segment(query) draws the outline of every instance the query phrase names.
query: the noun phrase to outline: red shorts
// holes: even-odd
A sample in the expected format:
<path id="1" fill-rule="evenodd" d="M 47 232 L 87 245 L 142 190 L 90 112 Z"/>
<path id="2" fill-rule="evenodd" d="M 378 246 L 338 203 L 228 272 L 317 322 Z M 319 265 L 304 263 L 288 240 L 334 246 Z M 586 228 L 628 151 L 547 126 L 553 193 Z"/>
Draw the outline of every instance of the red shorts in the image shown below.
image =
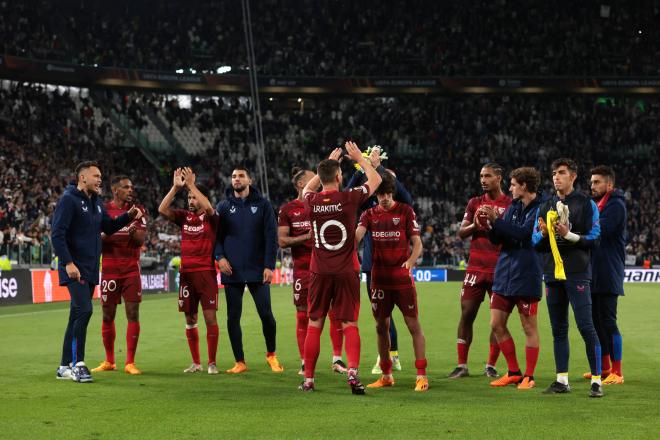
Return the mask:
<path id="1" fill-rule="evenodd" d="M 198 312 L 198 307 L 201 302 L 203 310 L 218 310 L 218 291 L 216 273 L 213 271 L 199 271 L 199 272 L 180 273 L 180 284 L 178 301 L 179 311 L 188 314 L 194 314 Z"/>
<path id="2" fill-rule="evenodd" d="M 298 277 L 294 277 L 293 292 L 293 302 L 296 307 L 307 307 L 308 297 L 308 293 L 310 280 L 310 276 L 308 272 L 301 274 L 296 274 Z"/>
<path id="3" fill-rule="evenodd" d="M 372 311 L 375 318 L 389 318 L 395 305 L 399 308 L 403 315 L 417 318 L 418 312 L 416 290 L 414 286 L 404 289 L 380 289 L 374 288 L 371 290 L 370 297 Z"/>
<path id="4" fill-rule="evenodd" d="M 524 316 L 537 316 L 538 303 L 540 299 L 536 297 L 524 296 L 506 296 L 495 293 L 492 294 L 490 302 L 490 309 L 495 309 L 510 313 L 511 313 L 515 305 L 517 306 L 519 313 Z"/>
<path id="5" fill-rule="evenodd" d="M 142 297 L 141 292 L 142 288 L 140 275 L 135 275 L 127 278 L 113 278 L 109 276 L 101 278 L 101 293 L 100 302 L 102 306 L 114 304 L 114 305 L 121 304 L 122 296 L 126 302 L 141 302 Z"/>
<path id="6" fill-rule="evenodd" d="M 475 300 L 481 302 L 484 300 L 486 292 L 487 294 L 492 295 L 493 274 L 491 273 L 477 272 L 467 271 L 465 276 L 461 293 L 461 301 L 473 301 Z"/>
<path id="7" fill-rule="evenodd" d="M 359 315 L 360 297 L 360 281 L 358 273 L 332 274 L 322 274 L 310 273 L 310 280 L 308 302 L 308 315 L 310 319 L 319 319 L 325 317 L 331 308 L 335 319 L 346 321 L 357 321 Z"/>

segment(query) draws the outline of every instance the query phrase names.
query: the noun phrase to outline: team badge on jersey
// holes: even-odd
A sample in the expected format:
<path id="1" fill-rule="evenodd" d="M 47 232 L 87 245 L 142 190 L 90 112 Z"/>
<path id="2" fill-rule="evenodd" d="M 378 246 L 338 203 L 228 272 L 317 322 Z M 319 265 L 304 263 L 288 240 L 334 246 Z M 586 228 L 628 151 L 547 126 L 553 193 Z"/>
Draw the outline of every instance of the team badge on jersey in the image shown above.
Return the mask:
<path id="1" fill-rule="evenodd" d="M 232 205 L 229 211 L 232 215 L 233 214 L 236 212 L 236 207 Z"/>
<path id="2" fill-rule="evenodd" d="M 251 211 L 254 215 L 257 212 L 258 208 L 259 207 L 253 206 L 251 206 Z"/>
<path id="3" fill-rule="evenodd" d="M 400 221 L 400 218 L 398 217 L 394 217 L 392 220 L 394 225 L 398 225 Z"/>

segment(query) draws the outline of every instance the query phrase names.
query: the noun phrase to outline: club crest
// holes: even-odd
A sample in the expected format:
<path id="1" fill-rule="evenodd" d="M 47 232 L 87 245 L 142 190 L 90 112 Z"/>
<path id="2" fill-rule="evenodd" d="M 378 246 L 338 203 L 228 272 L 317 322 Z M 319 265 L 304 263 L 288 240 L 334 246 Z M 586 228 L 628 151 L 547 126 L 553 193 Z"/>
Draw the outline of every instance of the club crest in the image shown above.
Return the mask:
<path id="1" fill-rule="evenodd" d="M 251 206 L 251 211 L 254 215 L 257 212 L 258 208 L 259 207 L 253 206 Z"/>
<path id="2" fill-rule="evenodd" d="M 400 218 L 398 217 L 394 217 L 392 220 L 394 225 L 398 225 L 400 221 Z"/>
<path id="3" fill-rule="evenodd" d="M 236 212 L 236 207 L 232 205 L 229 211 L 232 215 L 233 214 Z"/>

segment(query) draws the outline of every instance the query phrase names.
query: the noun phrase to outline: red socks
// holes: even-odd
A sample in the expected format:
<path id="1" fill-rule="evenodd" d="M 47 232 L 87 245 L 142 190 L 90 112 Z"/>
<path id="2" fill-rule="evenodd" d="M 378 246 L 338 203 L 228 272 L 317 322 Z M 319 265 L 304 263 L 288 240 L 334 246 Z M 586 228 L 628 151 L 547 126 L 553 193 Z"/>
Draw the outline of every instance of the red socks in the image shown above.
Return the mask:
<path id="1" fill-rule="evenodd" d="M 459 339 L 457 342 L 458 364 L 461 365 L 467 365 L 468 358 L 469 346 L 466 341 Z"/>
<path id="2" fill-rule="evenodd" d="M 343 339 L 342 324 L 342 320 L 336 320 L 330 319 L 330 337 L 334 356 L 342 356 L 342 345 Z"/>
<path id="3" fill-rule="evenodd" d="M 606 355 L 601 357 L 602 373 L 607 372 L 612 370 L 612 366 L 610 362 L 610 356 L 608 355 Z"/>
<path id="4" fill-rule="evenodd" d="M 421 376 L 425 376 L 426 374 L 427 360 L 425 359 L 417 359 L 415 362 L 415 367 L 417 370 L 417 375 Z"/>
<path id="5" fill-rule="evenodd" d="M 130 320 L 127 324 L 127 331 L 126 335 L 127 351 L 126 364 L 133 364 L 134 362 L 135 354 L 138 343 L 140 331 L 140 326 L 139 322 L 130 322 Z M 114 332 L 114 325 L 113 330 Z"/>
<path id="6" fill-rule="evenodd" d="M 526 355 L 526 369 L 524 375 L 526 376 L 533 377 L 538 358 L 539 354 L 539 347 L 525 347 Z"/>
<path id="7" fill-rule="evenodd" d="M 623 376 L 622 371 L 622 361 L 620 360 L 616 361 L 612 361 L 612 372 L 618 375 L 619 376 Z"/>
<path id="8" fill-rule="evenodd" d="M 308 325 L 309 320 L 306 312 L 302 311 L 297 311 L 296 316 L 296 333 L 300 358 L 303 359 L 304 357 L 304 348 Z"/>
<path id="9" fill-rule="evenodd" d="M 304 349 L 305 378 L 313 378 L 316 364 L 320 350 L 320 343 L 321 329 L 314 326 L 308 326 L 305 340 Z"/>
<path id="10" fill-rule="evenodd" d="M 216 364 L 216 354 L 218 345 L 219 329 L 217 323 L 213 325 L 207 326 L 207 339 L 208 361 L 209 364 Z"/>
<path id="11" fill-rule="evenodd" d="M 500 348 L 498 344 L 495 344 L 491 343 L 490 346 L 488 359 L 487 364 L 491 366 L 495 366 L 500 353 Z"/>
<path id="12" fill-rule="evenodd" d="M 114 351 L 114 343 L 116 335 L 115 325 L 114 321 L 110 323 L 103 322 L 102 323 L 102 339 L 105 350 L 106 356 L 106 361 L 112 364 L 116 363 L 115 362 Z"/>
<path id="13" fill-rule="evenodd" d="M 343 329 L 345 340 L 346 352 L 346 356 L 349 369 L 356 369 L 359 367 L 360 353 L 360 338 L 359 331 L 357 326 L 349 326 Z"/>
<path id="14" fill-rule="evenodd" d="M 191 328 L 186 328 L 186 335 L 188 343 L 192 357 L 193 363 L 197 364 L 201 364 L 199 350 L 199 338 L 198 329 L 196 325 L 195 327 Z"/>
<path id="15" fill-rule="evenodd" d="M 383 375 L 391 375 L 392 373 L 392 361 L 389 355 L 384 358 L 380 357 L 380 365 L 382 372 Z"/>
<path id="16" fill-rule="evenodd" d="M 500 348 L 502 353 L 507 361 L 508 367 L 509 372 L 516 372 L 520 370 L 516 356 L 515 346 L 514 342 L 512 338 L 511 338 L 499 343 Z"/>

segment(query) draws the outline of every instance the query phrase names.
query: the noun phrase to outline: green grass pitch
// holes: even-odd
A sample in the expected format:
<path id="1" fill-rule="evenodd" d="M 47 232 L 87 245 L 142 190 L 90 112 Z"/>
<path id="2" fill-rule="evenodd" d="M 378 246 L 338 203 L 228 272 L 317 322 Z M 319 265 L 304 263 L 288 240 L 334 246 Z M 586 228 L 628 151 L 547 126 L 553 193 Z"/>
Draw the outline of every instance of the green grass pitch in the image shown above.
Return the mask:
<path id="1" fill-rule="evenodd" d="M 94 384 L 78 384 L 54 379 L 68 310 L 68 303 L 0 308 L 0 394 L 0 438 L 134 439 L 269 438 L 285 439 L 336 438 L 582 438 L 607 439 L 654 438 L 660 434 L 660 374 L 660 333 L 658 327 L 660 292 L 656 285 L 627 285 L 627 295 L 619 303 L 620 326 L 624 339 L 624 386 L 606 386 L 604 399 L 588 399 L 588 384 L 580 375 L 588 369 L 583 345 L 573 321 L 571 328 L 571 395 L 542 395 L 541 390 L 554 380 L 552 344 L 545 302 L 539 306 L 541 349 L 534 390 L 492 389 L 481 374 L 487 354 L 488 310 L 485 302 L 477 319 L 469 364 L 472 377 L 454 381 L 445 378 L 454 365 L 460 284 L 456 283 L 418 284 L 420 320 L 426 334 L 431 388 L 428 393 L 413 393 L 415 375 L 411 343 L 399 311 L 395 313 L 404 370 L 396 374 L 396 387 L 383 390 L 367 390 L 367 396 L 352 396 L 343 377 L 330 371 L 329 339 L 326 328 L 316 377 L 317 393 L 298 392 L 298 356 L 294 330 L 295 314 L 289 287 L 277 287 L 272 290 L 273 306 L 278 325 L 278 355 L 285 367 L 284 374 L 272 374 L 265 363 L 265 350 L 260 324 L 249 293 L 244 298 L 243 333 L 249 373 L 241 375 L 183 375 L 182 370 L 190 364 L 182 314 L 178 314 L 175 294 L 149 295 L 141 305 L 141 333 L 136 362 L 145 374 L 132 378 L 121 371 L 94 374 Z M 365 384 L 376 378 L 369 373 L 376 356 L 374 323 L 364 292 L 360 325 L 362 340 L 362 378 Z M 100 334 L 100 310 L 97 302 L 88 333 L 87 364 L 93 367 L 104 358 Z M 222 298 L 219 312 L 220 334 L 218 364 L 222 371 L 234 365 L 224 323 L 226 312 Z M 117 313 L 117 366 L 124 364 L 125 316 Z M 524 366 L 524 340 L 515 311 L 510 321 L 520 361 Z M 205 326 L 200 324 L 200 348 L 205 362 Z M 502 356 L 497 369 L 506 371 Z"/>

